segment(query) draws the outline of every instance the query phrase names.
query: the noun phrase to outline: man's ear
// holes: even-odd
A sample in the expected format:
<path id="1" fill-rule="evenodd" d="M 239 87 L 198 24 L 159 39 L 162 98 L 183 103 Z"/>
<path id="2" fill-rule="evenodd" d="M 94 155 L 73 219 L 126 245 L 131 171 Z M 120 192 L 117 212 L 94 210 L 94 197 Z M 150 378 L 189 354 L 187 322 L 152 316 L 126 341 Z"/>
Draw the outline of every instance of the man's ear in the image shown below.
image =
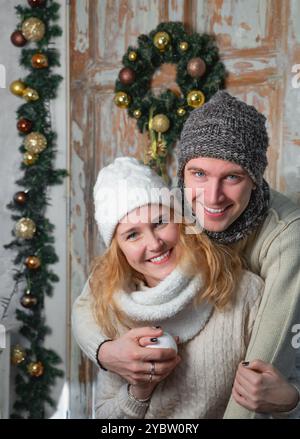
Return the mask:
<path id="1" fill-rule="evenodd" d="M 253 185 L 252 190 L 256 190 L 257 186 L 253 183 Z"/>

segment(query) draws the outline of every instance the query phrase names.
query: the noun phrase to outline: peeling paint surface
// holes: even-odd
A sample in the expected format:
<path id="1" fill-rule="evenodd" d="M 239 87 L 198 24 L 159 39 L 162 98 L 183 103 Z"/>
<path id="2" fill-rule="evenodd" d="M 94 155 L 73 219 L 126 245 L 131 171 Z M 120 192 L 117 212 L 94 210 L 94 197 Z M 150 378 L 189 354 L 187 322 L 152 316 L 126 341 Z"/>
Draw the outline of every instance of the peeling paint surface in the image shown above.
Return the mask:
<path id="1" fill-rule="evenodd" d="M 77 0 L 76 3 L 77 10 L 76 29 L 75 37 L 76 37 L 74 49 L 83 54 L 89 47 L 88 23 L 88 15 L 87 13 L 89 0 Z"/>

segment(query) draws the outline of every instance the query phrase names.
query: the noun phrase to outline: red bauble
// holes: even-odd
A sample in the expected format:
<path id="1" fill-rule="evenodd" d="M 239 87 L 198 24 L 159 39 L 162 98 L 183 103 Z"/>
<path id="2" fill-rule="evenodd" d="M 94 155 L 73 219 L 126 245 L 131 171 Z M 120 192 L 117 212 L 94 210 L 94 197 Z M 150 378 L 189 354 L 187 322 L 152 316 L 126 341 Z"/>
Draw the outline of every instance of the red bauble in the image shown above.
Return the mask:
<path id="1" fill-rule="evenodd" d="M 33 8 L 38 7 L 44 7 L 46 2 L 46 0 L 28 0 L 28 4 Z"/>
<path id="2" fill-rule="evenodd" d="M 25 261 L 25 263 L 26 267 L 30 270 L 37 270 L 41 265 L 41 261 L 38 257 L 33 255 L 34 256 L 28 256 Z"/>
<path id="3" fill-rule="evenodd" d="M 14 198 L 15 203 L 21 206 L 25 205 L 27 201 L 27 193 L 23 191 L 18 191 L 20 192 L 15 193 Z"/>
<path id="4" fill-rule="evenodd" d="M 26 45 L 27 41 L 23 35 L 21 31 L 17 30 L 12 33 L 10 38 L 12 43 L 13 44 L 18 47 L 22 47 Z"/>
<path id="5" fill-rule="evenodd" d="M 33 124 L 30 120 L 25 118 L 21 118 L 17 123 L 17 129 L 21 132 L 25 134 L 30 133 L 32 130 Z"/>
<path id="6" fill-rule="evenodd" d="M 42 69 L 48 67 L 48 60 L 47 56 L 41 53 L 37 53 L 32 56 L 31 61 L 32 67 L 38 69 Z"/>
<path id="7" fill-rule="evenodd" d="M 188 62 L 187 69 L 188 73 L 191 77 L 195 78 L 203 76 L 206 70 L 206 65 L 204 61 L 199 57 L 195 58 L 193 58 Z"/>
<path id="8" fill-rule="evenodd" d="M 134 71 L 131 68 L 125 67 L 119 71 L 119 79 L 122 84 L 126 85 L 130 85 L 135 81 L 136 75 Z"/>

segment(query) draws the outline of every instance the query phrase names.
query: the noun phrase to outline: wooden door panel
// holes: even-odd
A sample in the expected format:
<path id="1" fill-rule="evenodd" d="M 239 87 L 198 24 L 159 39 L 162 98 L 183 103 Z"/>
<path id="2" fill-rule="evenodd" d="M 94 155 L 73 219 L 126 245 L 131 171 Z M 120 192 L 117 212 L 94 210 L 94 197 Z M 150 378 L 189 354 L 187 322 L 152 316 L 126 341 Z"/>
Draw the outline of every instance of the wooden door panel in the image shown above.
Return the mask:
<path id="1" fill-rule="evenodd" d="M 221 52 L 248 49 L 254 49 L 263 48 L 274 51 L 279 40 L 278 38 L 282 25 L 285 21 L 282 15 L 285 10 L 286 1 L 276 0 L 252 0 L 248 2 L 244 0 L 203 0 L 195 3 L 197 9 L 195 26 L 204 31 L 203 23 L 205 23 L 205 31 L 216 35 Z"/>
<path id="2" fill-rule="evenodd" d="M 151 31 L 153 23 L 159 22 L 160 18 L 160 0 L 141 0 L 137 1 L 133 0 L 126 1 L 122 0 L 98 0 L 94 1 L 95 7 L 95 17 L 98 24 L 94 35 L 96 39 L 95 44 L 96 51 L 94 61 L 99 62 L 120 64 L 123 55 L 129 45 L 134 45 L 139 34 L 143 32 L 147 33 Z"/>

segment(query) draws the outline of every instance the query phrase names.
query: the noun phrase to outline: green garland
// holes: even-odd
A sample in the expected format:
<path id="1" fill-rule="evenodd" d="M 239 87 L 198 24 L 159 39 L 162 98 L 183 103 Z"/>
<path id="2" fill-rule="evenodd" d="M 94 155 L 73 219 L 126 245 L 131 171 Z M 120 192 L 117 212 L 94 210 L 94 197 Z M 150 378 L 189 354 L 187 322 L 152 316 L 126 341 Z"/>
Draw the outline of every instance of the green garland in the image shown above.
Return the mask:
<path id="1" fill-rule="evenodd" d="M 17 266 L 14 278 L 21 294 L 21 303 L 25 309 L 16 309 L 17 318 L 22 324 L 20 332 L 27 341 L 26 348 L 16 346 L 12 351 L 12 359 L 18 370 L 15 383 L 16 397 L 12 418 L 45 418 L 46 403 L 55 408 L 55 403 L 49 395 L 57 377 L 63 377 L 63 372 L 56 366 L 62 361 L 55 352 L 44 347 L 45 336 L 51 332 L 45 323 L 44 298 L 53 294 L 53 283 L 59 280 L 56 274 L 50 270 L 49 266 L 58 260 L 54 247 L 53 226 L 45 216 L 46 209 L 50 203 L 47 193 L 48 186 L 62 183 L 63 179 L 67 174 L 66 170 L 54 170 L 54 162 L 56 154 L 56 133 L 51 129 L 50 100 L 55 98 L 62 77 L 52 72 L 54 66 L 59 66 L 59 52 L 49 45 L 53 38 L 62 35 L 61 27 L 53 23 L 59 19 L 59 4 L 51 0 L 37 2 L 28 2 L 32 7 L 17 6 L 16 10 L 20 18 L 20 23 L 17 37 L 22 39 L 21 30 L 25 21 L 32 17 L 40 19 L 45 25 L 44 36 L 38 41 L 29 40 L 30 48 L 23 48 L 19 64 L 29 70 L 29 74 L 21 81 L 15 81 L 11 85 L 12 93 L 21 95 L 17 88 L 25 84 L 27 91 L 31 89 L 38 93 L 39 99 L 27 97 L 27 101 L 17 109 L 17 120 L 32 124 L 29 132 L 44 136 L 44 149 L 34 153 L 23 146 L 28 136 L 28 125 L 26 135 L 18 125 L 23 143 L 20 148 L 20 152 L 25 155 L 20 169 L 25 173 L 16 183 L 25 189 L 17 193 L 8 207 L 17 213 L 11 216 L 18 224 L 13 232 L 14 240 L 4 247 L 19 251 L 13 263 Z M 38 53 L 48 57 L 48 67 L 42 68 L 32 67 L 31 58 Z M 28 265 L 29 256 L 34 256 L 33 262 L 38 260 L 40 267 Z M 26 218 L 31 219 L 30 223 L 23 222 Z M 39 7 L 34 3 L 40 3 Z"/>
<path id="2" fill-rule="evenodd" d="M 166 164 L 167 154 L 171 152 L 174 144 L 178 139 L 184 123 L 190 112 L 210 99 L 216 91 L 224 86 L 225 68 L 219 57 L 218 49 L 212 36 L 206 34 L 186 33 L 182 23 L 178 22 L 159 23 L 159 25 L 148 35 L 139 35 L 138 40 L 138 48 L 129 47 L 122 60 L 124 67 L 120 72 L 115 85 L 115 102 L 119 107 L 128 109 L 129 116 L 137 119 L 137 125 L 140 131 L 149 131 L 151 142 L 150 156 L 149 164 L 162 174 Z M 149 85 L 155 71 L 164 63 L 176 64 L 177 70 L 176 80 L 181 90 L 181 96 L 178 96 L 170 90 L 166 90 L 159 97 L 155 97 Z M 168 129 L 157 134 L 157 130 L 153 129 L 154 115 L 166 115 L 169 121 Z M 206 72 L 190 76 L 189 71 L 189 62 L 200 58 Z M 188 96 L 192 91 L 198 91 L 198 99 L 191 102 Z M 159 152 L 159 140 L 163 147 Z"/>

